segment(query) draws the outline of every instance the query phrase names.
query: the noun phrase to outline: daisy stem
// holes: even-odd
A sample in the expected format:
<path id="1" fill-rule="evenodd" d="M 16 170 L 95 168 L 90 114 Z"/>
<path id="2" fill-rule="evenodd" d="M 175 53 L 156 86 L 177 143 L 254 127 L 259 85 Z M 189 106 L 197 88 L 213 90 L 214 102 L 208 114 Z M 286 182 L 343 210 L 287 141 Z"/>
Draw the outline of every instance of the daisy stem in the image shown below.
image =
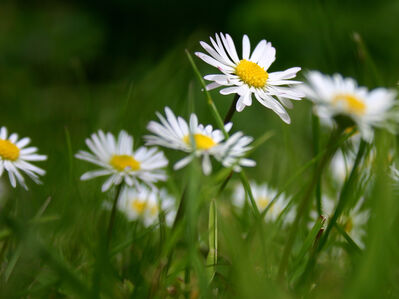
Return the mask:
<path id="1" fill-rule="evenodd" d="M 112 237 L 112 233 L 115 220 L 116 212 L 117 205 L 120 194 L 124 183 L 122 181 L 116 188 L 115 198 L 114 199 L 112 208 L 109 222 L 108 227 L 107 237 L 106 246 L 108 248 Z"/>
<path id="2" fill-rule="evenodd" d="M 323 235 L 321 236 L 320 240 L 313 251 L 307 263 L 303 276 L 302 281 L 302 285 L 309 281 L 309 279 L 313 272 L 314 265 L 316 264 L 318 255 L 323 248 L 332 229 L 334 227 L 340 232 L 352 247 L 356 248 L 357 252 L 360 248 L 357 245 L 346 233 L 337 223 L 337 220 L 341 214 L 347 201 L 348 195 L 351 191 L 351 187 L 356 177 L 356 170 L 362 158 L 365 151 L 366 145 L 365 141 L 362 140 L 360 144 L 356 159 L 348 179 L 344 184 L 342 188 L 338 203 L 333 215 Z"/>
<path id="3" fill-rule="evenodd" d="M 308 205 L 312 197 L 312 193 L 316 185 L 318 180 L 333 154 L 334 154 L 338 146 L 338 141 L 341 135 L 344 130 L 344 128 L 340 126 L 331 135 L 329 141 L 327 145 L 327 149 L 320 162 L 314 172 L 310 183 L 303 196 L 301 200 L 298 208 L 298 212 L 292 225 L 287 242 L 284 249 L 278 273 L 278 279 L 282 281 L 286 269 L 288 265 L 289 259 L 299 227 L 302 217 L 308 209 Z"/>
<path id="4" fill-rule="evenodd" d="M 236 94 L 226 115 L 224 119 L 224 124 L 226 124 L 230 122 L 236 110 L 236 105 L 240 95 Z"/>
<path id="5" fill-rule="evenodd" d="M 314 114 L 312 114 L 313 144 L 314 156 L 317 156 L 320 150 L 319 148 L 320 146 L 320 141 L 319 143 L 320 135 L 320 125 L 319 118 Z M 319 215 L 322 215 L 322 210 L 321 197 L 322 191 L 321 180 L 321 176 L 320 176 L 317 181 L 315 194 L 316 198 L 316 207 Z M 317 164 L 315 164 L 315 168 L 317 168 Z"/>
<path id="6" fill-rule="evenodd" d="M 325 244 L 332 229 L 335 225 L 337 220 L 341 214 L 344 208 L 351 190 L 351 186 L 352 186 L 356 178 L 357 173 L 357 169 L 359 165 L 364 153 L 366 149 L 366 143 L 363 139 L 360 144 L 358 152 L 355 161 L 349 177 L 347 181 L 345 182 L 340 195 L 338 203 L 334 212 L 333 216 L 330 221 L 323 238 L 322 238 L 320 243 L 318 247 L 318 252 L 320 252 Z"/>

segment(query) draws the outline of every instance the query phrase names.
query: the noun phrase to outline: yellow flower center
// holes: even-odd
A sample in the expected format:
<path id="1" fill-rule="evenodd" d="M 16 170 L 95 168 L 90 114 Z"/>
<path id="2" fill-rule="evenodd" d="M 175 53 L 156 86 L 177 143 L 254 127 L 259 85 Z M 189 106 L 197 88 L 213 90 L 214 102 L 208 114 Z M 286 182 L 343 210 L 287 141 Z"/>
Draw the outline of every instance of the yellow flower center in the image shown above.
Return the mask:
<path id="1" fill-rule="evenodd" d="M 138 199 L 136 199 L 131 202 L 131 208 L 140 215 L 142 215 L 144 212 L 147 206 L 147 202 L 145 201 L 141 201 Z"/>
<path id="2" fill-rule="evenodd" d="M 353 227 L 353 223 L 351 218 L 348 218 L 348 219 L 345 224 L 344 227 L 345 232 L 350 233 L 352 231 Z"/>
<path id="3" fill-rule="evenodd" d="M 346 108 L 348 112 L 353 114 L 362 115 L 365 113 L 366 107 L 365 103 L 361 100 L 354 96 L 349 94 L 337 94 L 333 99 L 333 104 L 338 105 L 345 105 Z"/>
<path id="4" fill-rule="evenodd" d="M 196 147 L 197 148 L 203 150 L 207 150 L 211 148 L 216 145 L 216 142 L 211 138 L 205 135 L 201 134 L 194 134 L 193 137 L 195 141 Z M 186 144 L 190 145 L 190 135 L 186 135 L 183 140 Z"/>
<path id="5" fill-rule="evenodd" d="M 257 88 L 261 88 L 265 86 L 268 78 L 268 73 L 261 67 L 257 64 L 253 62 L 243 59 L 238 64 L 235 69 L 236 74 L 240 77 L 242 81 L 243 81 L 250 86 Z"/>
<path id="6" fill-rule="evenodd" d="M 8 140 L 4 140 L 0 139 L 0 157 L 5 160 L 15 161 L 19 158 L 20 154 L 20 149 L 14 144 Z"/>
<path id="7" fill-rule="evenodd" d="M 113 155 L 110 161 L 111 166 L 115 168 L 115 169 L 119 171 L 123 171 L 127 168 L 128 168 L 134 171 L 140 170 L 140 162 L 134 159 L 134 157 L 127 155 Z"/>
<path id="8" fill-rule="evenodd" d="M 151 215 L 153 216 L 157 215 L 158 211 L 158 206 L 154 204 L 155 205 L 153 205 L 149 208 L 150 212 Z"/>
<path id="9" fill-rule="evenodd" d="M 260 209 L 263 210 L 267 207 L 270 201 L 269 198 L 263 197 L 261 197 L 257 199 L 257 204 Z"/>

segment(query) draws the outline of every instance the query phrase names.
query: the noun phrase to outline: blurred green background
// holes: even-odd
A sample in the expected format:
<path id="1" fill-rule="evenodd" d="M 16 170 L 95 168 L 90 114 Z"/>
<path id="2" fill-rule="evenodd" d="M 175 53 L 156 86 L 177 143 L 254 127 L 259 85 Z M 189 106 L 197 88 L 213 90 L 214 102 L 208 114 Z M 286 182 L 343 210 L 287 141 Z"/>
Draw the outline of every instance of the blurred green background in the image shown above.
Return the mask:
<path id="1" fill-rule="evenodd" d="M 30 182 L 30 192 L 8 189 L 7 196 L 15 207 L 8 209 L 23 219 L 30 219 L 48 197 L 53 198 L 47 212 L 58 215 L 60 220 L 40 228 L 45 240 L 56 247 L 59 254 L 76 265 L 83 252 L 76 245 L 99 234 L 97 223 L 101 213 L 101 202 L 104 195 L 98 191 L 102 179 L 82 183 L 78 181 L 81 174 L 90 167 L 87 163 L 75 160 L 72 155 L 85 147 L 84 139 L 98 129 L 114 132 L 124 129 L 134 136 L 137 144 L 142 144 L 141 136 L 145 134 L 148 121 L 155 118 L 155 111 L 161 111 L 165 105 L 172 107 L 176 113 L 187 117 L 192 103 L 202 123 L 213 122 L 198 84 L 184 51 L 201 51 L 199 40 L 209 41 L 208 37 L 216 32 L 226 32 L 231 34 L 240 52 L 242 34 L 249 34 L 252 47 L 262 39 L 270 40 L 277 51 L 277 59 L 270 70 L 276 71 L 295 66 L 331 73 L 337 72 L 356 78 L 360 83 L 370 87 L 380 85 L 395 87 L 399 79 L 399 0 L 369 1 L 298 1 L 292 0 L 270 1 L 137 1 L 119 0 L 111 1 L 19 1 L 1 0 L 0 5 L 0 125 L 22 136 L 29 136 L 42 153 L 48 155 L 48 161 L 40 164 L 47 172 L 42 186 L 35 186 Z M 297 102 L 291 111 L 292 125 L 286 125 L 272 112 L 254 101 L 253 106 L 234 116 L 234 130 L 243 130 L 246 134 L 257 137 L 267 131 L 274 131 L 274 137 L 255 152 L 254 157 L 259 165 L 249 171 L 249 176 L 281 186 L 289 175 L 312 156 L 311 133 L 311 106 L 307 101 Z M 0 283 L 4 294 L 11 294 L 12 290 L 27 287 L 40 270 L 34 249 L 24 245 L 24 253 L 8 283 Z M 227 111 L 232 99 L 212 90 L 212 95 L 222 115 Z M 217 71 L 195 58 L 203 75 Z M 183 187 L 179 182 L 180 172 L 176 180 L 178 189 Z M 172 156 L 172 164 L 180 156 Z"/>

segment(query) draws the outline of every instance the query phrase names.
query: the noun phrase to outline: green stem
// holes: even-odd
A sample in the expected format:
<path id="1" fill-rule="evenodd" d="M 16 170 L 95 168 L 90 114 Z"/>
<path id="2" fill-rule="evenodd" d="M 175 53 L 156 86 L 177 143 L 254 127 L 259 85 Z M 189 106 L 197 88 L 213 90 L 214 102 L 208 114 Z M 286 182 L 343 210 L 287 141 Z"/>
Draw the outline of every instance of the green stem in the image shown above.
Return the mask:
<path id="1" fill-rule="evenodd" d="M 247 194 L 253 209 L 255 215 L 259 220 L 261 217 L 261 215 L 258 208 L 249 183 L 245 173 L 242 170 L 240 173 L 240 177 L 244 188 Z"/>
<path id="2" fill-rule="evenodd" d="M 341 232 L 350 245 L 358 252 L 362 250 L 353 241 L 344 231 L 337 223 L 337 220 L 341 214 L 345 205 L 347 201 L 347 195 L 349 194 L 350 188 L 355 178 L 356 174 L 356 170 L 359 164 L 365 150 L 366 144 L 364 141 L 361 141 L 354 165 L 352 169 L 349 177 L 342 188 L 338 203 L 334 213 L 320 241 L 315 249 L 312 253 L 309 259 L 305 269 L 304 274 L 302 282 L 305 286 L 313 272 L 314 265 L 316 264 L 318 255 L 326 243 L 329 235 L 333 227 L 337 228 L 338 231 Z"/>
<path id="3" fill-rule="evenodd" d="M 314 155 L 317 156 L 319 152 L 319 148 L 320 130 L 320 125 L 319 118 L 314 114 L 312 114 L 312 119 L 313 137 Z M 321 175 L 317 180 L 315 196 L 316 194 L 316 204 L 317 210 L 319 215 L 322 215 L 322 211 L 321 196 L 322 192 L 321 181 Z M 317 165 L 314 166 L 317 168 Z"/>
<path id="4" fill-rule="evenodd" d="M 120 196 L 121 190 L 122 188 L 124 183 L 122 181 L 116 188 L 115 198 L 114 199 L 112 208 L 109 222 L 108 224 L 108 228 L 106 245 L 107 249 L 109 247 L 112 236 L 113 228 L 115 221 L 115 220 L 117 205 Z"/>
<path id="5" fill-rule="evenodd" d="M 240 95 L 236 94 L 232 102 L 227 114 L 226 115 L 224 119 L 224 124 L 226 124 L 230 122 L 236 110 L 236 105 Z"/>
<path id="6" fill-rule="evenodd" d="M 290 233 L 285 247 L 283 253 L 278 273 L 278 279 L 281 281 L 283 278 L 286 269 L 288 265 L 289 258 L 292 250 L 295 238 L 299 229 L 299 225 L 303 215 L 304 215 L 307 210 L 311 197 L 313 190 L 317 183 L 318 179 L 321 175 L 325 167 L 336 150 L 337 148 L 337 143 L 342 133 L 343 129 L 340 127 L 331 134 L 325 153 L 317 168 L 314 172 L 312 179 L 301 200 L 298 209 L 295 219 L 291 227 Z"/>
<path id="7" fill-rule="evenodd" d="M 356 177 L 356 171 L 359 165 L 365 151 L 366 147 L 366 142 L 362 140 L 359 147 L 355 162 L 352 169 L 349 177 L 347 181 L 345 182 L 340 195 L 338 203 L 332 218 L 331 219 L 324 235 L 318 247 L 318 252 L 320 252 L 325 244 L 332 229 L 335 225 L 345 206 L 347 202 L 348 194 L 350 193 L 351 187 Z"/>

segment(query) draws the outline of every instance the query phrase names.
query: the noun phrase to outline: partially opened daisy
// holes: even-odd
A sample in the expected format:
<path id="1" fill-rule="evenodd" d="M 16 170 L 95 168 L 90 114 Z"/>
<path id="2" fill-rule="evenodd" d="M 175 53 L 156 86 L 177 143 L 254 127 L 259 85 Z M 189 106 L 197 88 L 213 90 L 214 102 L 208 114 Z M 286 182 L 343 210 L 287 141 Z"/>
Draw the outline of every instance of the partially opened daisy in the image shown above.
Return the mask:
<path id="1" fill-rule="evenodd" d="M 14 133 L 8 136 L 7 130 L 5 127 L 1 127 L 0 132 L 0 178 L 6 169 L 11 185 L 15 188 L 18 183 L 26 189 L 28 189 L 23 176 L 21 172 L 22 172 L 29 176 L 35 183 L 40 184 L 39 176 L 46 174 L 44 170 L 33 165 L 29 161 L 43 161 L 47 159 L 47 156 L 37 154 L 37 147 L 26 147 L 30 143 L 30 139 L 26 137 L 18 140 L 18 135 Z"/>
<path id="2" fill-rule="evenodd" d="M 394 113 L 392 109 L 395 105 L 396 92 L 383 88 L 377 88 L 370 91 L 364 87 L 359 87 L 356 81 L 351 78 L 343 78 L 339 73 L 332 76 L 324 75 L 317 71 L 311 71 L 307 74 L 308 84 L 298 88 L 303 91 L 309 99 L 313 101 L 315 105 L 314 109 L 317 115 L 327 124 L 334 124 L 334 118 L 341 115 L 350 118 L 357 126 L 363 139 L 369 142 L 373 139 L 373 127 L 381 127 L 390 128 L 390 121 L 397 121 L 398 114 Z"/>
<path id="3" fill-rule="evenodd" d="M 163 153 L 156 148 L 148 148 L 143 146 L 134 151 L 133 148 L 133 137 L 128 135 L 125 131 L 121 131 L 117 139 L 110 133 L 105 133 L 101 130 L 96 133 L 92 134 L 90 138 L 86 139 L 86 143 L 88 147 L 92 152 L 80 151 L 74 157 L 95 164 L 101 167 L 100 169 L 88 172 L 82 175 L 81 180 L 86 180 L 101 176 L 109 176 L 101 188 L 103 192 L 107 191 L 112 185 L 117 185 L 124 181 L 129 187 L 134 184 L 138 185 L 138 181 L 151 185 L 158 181 L 165 181 L 167 177 L 163 168 L 167 166 L 168 162 Z"/>
<path id="4" fill-rule="evenodd" d="M 252 142 L 252 137 L 243 136 L 241 132 L 234 133 L 227 141 L 224 141 L 224 136 L 221 130 L 214 130 L 211 125 L 204 126 L 198 123 L 198 119 L 195 114 L 191 114 L 189 125 L 182 117 L 176 117 L 170 108 L 166 106 L 165 110 L 166 118 L 159 113 L 157 113 L 160 123 L 152 121 L 148 124 L 147 129 L 155 135 L 145 136 L 147 145 L 158 145 L 190 153 L 191 154 L 179 161 L 174 165 L 174 169 L 179 169 L 190 163 L 195 156 L 202 157 L 202 164 L 203 172 L 207 175 L 212 171 L 212 165 L 209 157 L 212 156 L 220 162 L 226 167 L 233 167 L 234 170 L 240 171 L 240 166 L 254 166 L 255 162 L 244 157 L 251 148 L 248 144 Z M 228 131 L 233 127 L 231 123 L 225 125 L 225 130 Z"/>
<path id="5" fill-rule="evenodd" d="M 272 188 L 269 187 L 266 183 L 262 184 L 258 184 L 254 182 L 250 183 L 251 188 L 257 207 L 261 213 L 270 205 L 271 205 L 265 216 L 265 221 L 276 221 L 280 215 L 288 205 L 289 199 L 282 193 L 273 203 L 272 200 L 274 199 L 278 192 Z M 246 192 L 242 185 L 243 184 L 237 184 L 234 191 L 233 196 L 233 204 L 241 209 L 243 207 L 246 201 Z M 294 220 L 295 216 L 295 211 L 292 207 L 284 216 L 282 223 L 285 225 L 290 223 Z"/>
<path id="6" fill-rule="evenodd" d="M 200 44 L 209 54 L 205 54 L 200 52 L 194 53 L 200 58 L 207 63 L 219 69 L 222 74 L 215 74 L 204 76 L 205 80 L 214 81 L 206 87 L 209 90 L 220 87 L 227 87 L 220 90 L 221 95 L 236 94 L 239 96 L 236 106 L 236 110 L 240 112 L 247 106 L 252 106 L 252 93 L 262 105 L 273 110 L 285 123 L 290 123 L 290 118 L 283 105 L 289 108 L 293 107 L 290 100 L 300 100 L 303 96 L 303 92 L 290 88 L 290 85 L 298 84 L 302 82 L 292 80 L 301 69 L 300 67 L 295 67 L 282 71 L 268 73 L 269 66 L 276 60 L 276 50 L 271 44 L 265 40 L 260 41 L 251 54 L 249 37 L 246 35 L 243 36 L 242 47 L 242 59 L 239 58 L 233 41 L 230 35 L 220 33 L 220 35 L 215 34 L 215 40 L 210 36 L 211 46 L 201 40 Z"/>
<path id="7" fill-rule="evenodd" d="M 165 214 L 165 220 L 167 225 L 171 225 L 176 214 L 174 198 L 169 195 L 164 188 L 160 191 L 155 188 L 149 188 L 145 186 L 141 186 L 140 188 L 135 188 L 127 187 L 122 190 L 118 203 L 118 209 L 123 213 L 124 213 L 129 221 L 141 220 L 145 226 L 149 226 L 158 222 L 159 214 L 162 210 Z"/>

